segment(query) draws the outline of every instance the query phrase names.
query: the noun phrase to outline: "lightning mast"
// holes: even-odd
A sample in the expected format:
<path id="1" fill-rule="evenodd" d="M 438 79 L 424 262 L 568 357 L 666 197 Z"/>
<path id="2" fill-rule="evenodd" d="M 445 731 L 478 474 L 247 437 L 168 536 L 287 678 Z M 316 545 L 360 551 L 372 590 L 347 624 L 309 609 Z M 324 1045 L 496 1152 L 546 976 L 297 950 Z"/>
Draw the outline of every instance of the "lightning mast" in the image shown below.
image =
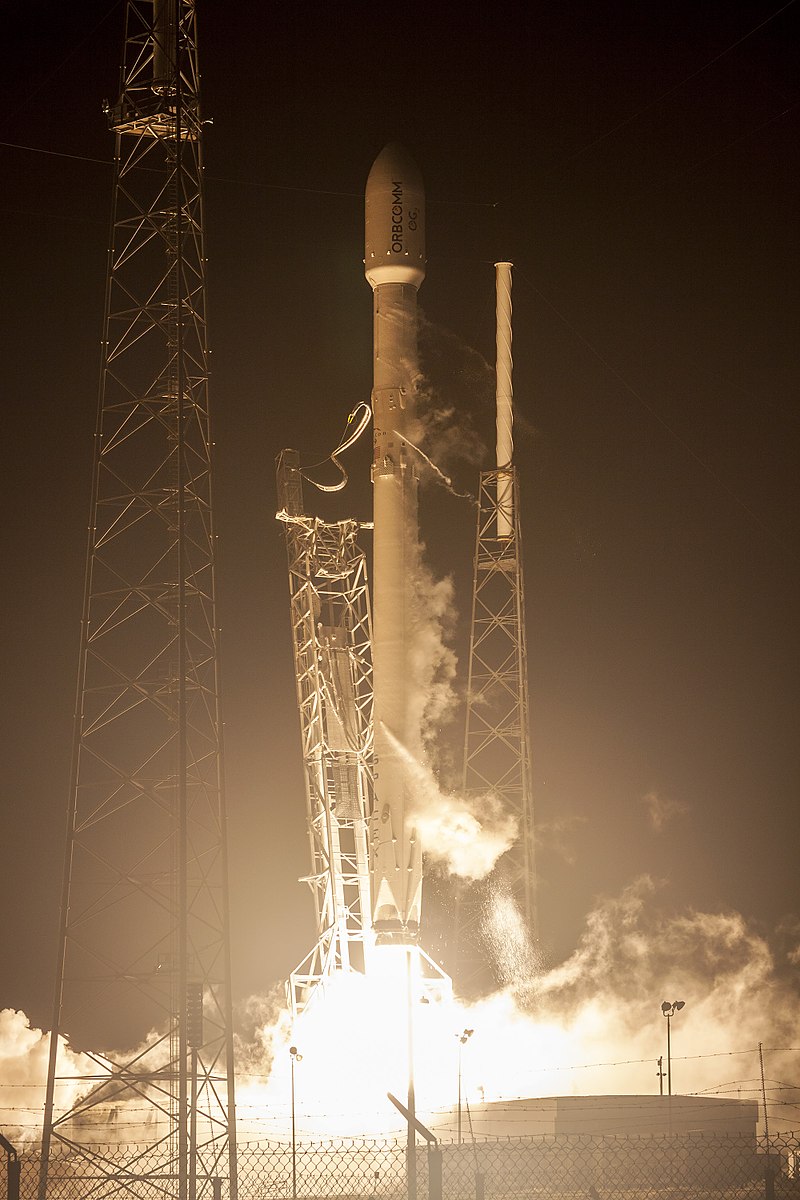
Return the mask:
<path id="1" fill-rule="evenodd" d="M 533 811 L 531 776 L 527 659 L 518 475 L 513 460 L 511 263 L 496 263 L 497 426 L 496 469 L 481 472 L 476 534 L 464 752 L 463 785 L 466 794 L 479 795 L 490 791 L 499 796 L 518 820 L 518 839 L 499 864 L 530 932 L 535 933 L 536 923 Z M 461 905 L 459 937 L 462 943 L 479 916 Z"/>
<path id="2" fill-rule="evenodd" d="M 202 182 L 202 134 L 194 0 L 128 0 L 120 97 L 105 108 L 117 142 L 112 216 L 57 971 L 43 1129 L 39 1200 L 68 1186 L 95 1197 L 237 1197 L 226 836 L 220 733 L 209 410 Z M 82 1074 L 65 1071 L 58 1043 L 65 1038 L 81 1056 Z"/>

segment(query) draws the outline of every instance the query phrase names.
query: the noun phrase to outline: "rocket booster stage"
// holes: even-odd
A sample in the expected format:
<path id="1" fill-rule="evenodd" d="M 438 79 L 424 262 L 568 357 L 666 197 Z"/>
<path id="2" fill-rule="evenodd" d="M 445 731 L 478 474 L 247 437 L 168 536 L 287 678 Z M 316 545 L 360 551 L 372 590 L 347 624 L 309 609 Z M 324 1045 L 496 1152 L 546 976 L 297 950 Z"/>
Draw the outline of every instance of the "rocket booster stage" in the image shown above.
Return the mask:
<path id="1" fill-rule="evenodd" d="M 374 442 L 372 477 L 374 488 L 373 634 L 374 723 L 377 765 L 376 800 L 371 832 L 371 856 L 373 924 L 378 942 L 412 943 L 417 940 L 421 912 L 422 856 L 414 825 L 406 755 L 419 760 L 422 751 L 414 685 L 413 654 L 416 583 L 420 556 L 417 507 L 418 481 L 414 451 L 406 441 L 418 442 L 415 405 L 417 368 L 417 291 L 425 276 L 424 189 L 418 168 L 403 147 L 390 143 L 377 157 L 368 176 L 365 201 L 365 272 L 374 294 L 374 385 L 372 395 Z"/>

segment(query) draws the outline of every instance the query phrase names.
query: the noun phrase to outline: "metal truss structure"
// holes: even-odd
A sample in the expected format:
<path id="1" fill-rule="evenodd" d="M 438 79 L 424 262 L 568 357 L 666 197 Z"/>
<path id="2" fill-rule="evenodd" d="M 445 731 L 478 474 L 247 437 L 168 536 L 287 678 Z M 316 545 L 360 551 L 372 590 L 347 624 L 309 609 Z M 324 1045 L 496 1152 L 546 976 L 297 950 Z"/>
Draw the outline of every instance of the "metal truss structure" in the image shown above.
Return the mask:
<path id="1" fill-rule="evenodd" d="M 365 554 L 358 543 L 359 523 L 351 519 L 329 524 L 305 514 L 298 452 L 285 449 L 278 462 L 279 519 L 286 523 L 291 622 L 304 766 L 311 872 L 304 880 L 311 886 L 318 934 L 314 948 L 289 977 L 288 992 L 292 1014 L 297 1016 L 335 972 L 366 971 L 375 945 L 371 922 L 368 826 L 374 803 L 373 700 L 370 613 Z"/>
<path id="2" fill-rule="evenodd" d="M 536 931 L 536 906 L 527 665 L 520 514 L 516 468 L 481 472 L 475 551 L 464 754 L 463 792 L 470 795 L 494 793 L 518 821 L 518 839 L 501 860 L 498 869 L 513 894 L 529 933 Z M 469 943 L 475 950 L 481 913 L 479 905 L 462 896 L 459 906 L 459 953 L 463 966 L 470 958 Z M 505 493 L 511 475 L 513 520 L 507 522 L 510 536 L 498 536 L 499 498 Z"/>
<path id="3" fill-rule="evenodd" d="M 212 506 L 202 187 L 202 134 L 193 0 L 127 0 L 121 97 L 107 112 L 116 137 L 116 166 L 106 299 L 56 985 L 43 1131 L 39 1200 L 68 1186 L 99 1200 L 103 1197 L 237 1198 L 225 816 L 220 739 Z"/>

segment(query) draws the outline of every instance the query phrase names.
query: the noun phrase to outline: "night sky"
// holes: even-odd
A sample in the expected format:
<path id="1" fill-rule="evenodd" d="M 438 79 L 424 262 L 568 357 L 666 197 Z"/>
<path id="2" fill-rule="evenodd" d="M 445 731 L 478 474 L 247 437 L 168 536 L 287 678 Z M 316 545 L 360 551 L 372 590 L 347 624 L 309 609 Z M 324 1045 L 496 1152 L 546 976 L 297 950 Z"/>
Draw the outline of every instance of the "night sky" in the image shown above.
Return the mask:
<path id="1" fill-rule="evenodd" d="M 598 895 L 615 895 L 642 873 L 662 882 L 652 902 L 665 911 L 739 911 L 776 945 L 800 927 L 798 868 L 798 308 L 796 4 L 575 5 L 487 6 L 267 5 L 198 2 L 207 136 L 207 231 L 226 752 L 231 841 L 234 988 L 237 998 L 281 980 L 312 945 L 311 895 L 295 880 L 309 869 L 282 526 L 275 522 L 274 456 L 288 445 L 313 464 L 334 448 L 348 413 L 371 389 L 371 292 L 363 276 L 363 189 L 372 160 L 389 139 L 405 142 L 421 167 L 428 193 L 428 275 L 419 297 L 425 316 L 423 365 L 434 393 L 454 408 L 453 431 L 493 446 L 494 259 L 514 260 L 516 445 L 522 492 L 542 945 L 551 964 L 571 952 Z M 3 177 L 3 707 L 2 864 L 3 963 L 0 1005 L 23 1009 L 38 1027 L 50 1022 L 114 148 L 100 105 L 116 97 L 124 5 L 29 3 L 5 14 L 0 145 Z M 454 574 L 460 613 L 454 640 L 463 664 L 474 532 L 473 510 L 440 490 L 422 497 L 423 532 L 434 572 Z M 321 515 L 370 517 L 369 437 L 348 458 L 353 485 L 337 502 L 307 495 Z M 478 465 L 453 457 L 443 464 L 460 488 L 475 488 Z M 463 736 L 458 719 L 441 737 L 456 755 Z"/>

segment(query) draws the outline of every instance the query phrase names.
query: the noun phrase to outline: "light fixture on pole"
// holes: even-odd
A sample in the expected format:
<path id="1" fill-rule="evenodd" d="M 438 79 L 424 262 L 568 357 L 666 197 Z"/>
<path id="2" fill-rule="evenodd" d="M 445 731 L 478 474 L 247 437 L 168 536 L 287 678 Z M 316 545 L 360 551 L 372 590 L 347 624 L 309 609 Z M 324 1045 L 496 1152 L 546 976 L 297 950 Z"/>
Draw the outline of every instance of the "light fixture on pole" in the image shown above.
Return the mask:
<path id="1" fill-rule="evenodd" d="M 462 1033 L 455 1035 L 458 1043 L 458 1145 L 462 1144 L 462 1048 L 473 1034 L 474 1030 L 465 1028 Z"/>
<path id="2" fill-rule="evenodd" d="M 665 1016 L 667 1024 L 667 1071 L 668 1095 L 672 1096 L 671 1075 L 671 1019 L 674 1014 L 685 1006 L 685 1002 L 683 1000 L 672 1002 L 663 1001 L 661 1007 L 662 1014 Z"/>
<path id="3" fill-rule="evenodd" d="M 289 1049 L 291 1061 L 291 1117 L 292 1139 L 292 1194 L 293 1200 L 296 1200 L 297 1195 L 296 1178 L 296 1132 L 295 1109 L 295 1063 L 302 1061 L 302 1054 L 299 1053 L 297 1047 L 293 1045 Z"/>

